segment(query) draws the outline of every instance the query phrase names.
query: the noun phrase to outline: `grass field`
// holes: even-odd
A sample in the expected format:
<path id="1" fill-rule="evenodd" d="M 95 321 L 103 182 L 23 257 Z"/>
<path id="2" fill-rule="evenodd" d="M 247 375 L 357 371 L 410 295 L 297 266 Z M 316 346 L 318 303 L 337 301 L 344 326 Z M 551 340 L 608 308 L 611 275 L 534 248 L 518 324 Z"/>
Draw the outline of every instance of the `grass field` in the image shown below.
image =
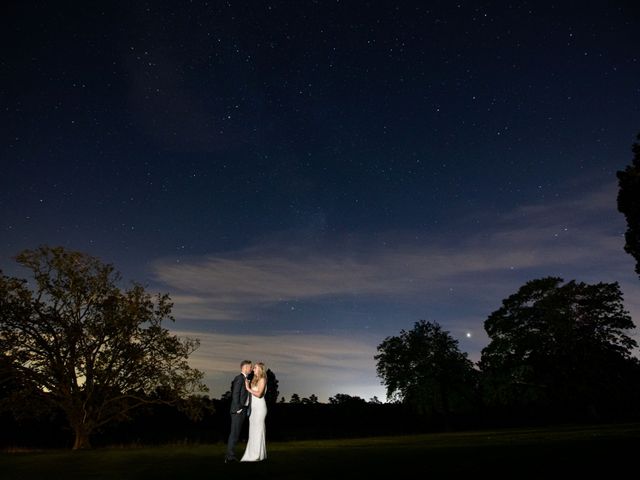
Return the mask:
<path id="1" fill-rule="evenodd" d="M 205 479 L 250 479 L 259 476 L 266 479 L 329 479 L 349 476 L 353 478 L 393 478 L 398 475 L 415 477 L 410 471 L 419 471 L 418 478 L 456 478 L 464 476 L 504 478 L 538 478 L 562 476 L 568 477 L 605 475 L 610 478 L 622 478 L 622 471 L 637 470 L 637 457 L 640 453 L 640 424 L 518 429 L 338 440 L 283 442 L 267 442 L 268 458 L 264 462 L 223 464 L 224 445 L 171 445 L 156 447 L 105 448 L 78 452 L 57 450 L 37 451 L 5 451 L 0 454 L 0 479 Z M 238 444 L 238 454 L 242 453 L 244 445 Z"/>

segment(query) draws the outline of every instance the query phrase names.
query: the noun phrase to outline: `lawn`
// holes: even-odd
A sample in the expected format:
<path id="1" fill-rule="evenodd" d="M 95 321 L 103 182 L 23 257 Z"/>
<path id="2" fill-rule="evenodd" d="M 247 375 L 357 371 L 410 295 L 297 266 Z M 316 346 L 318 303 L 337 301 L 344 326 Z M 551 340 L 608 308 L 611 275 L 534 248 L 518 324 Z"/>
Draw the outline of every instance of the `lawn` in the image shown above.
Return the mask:
<path id="1" fill-rule="evenodd" d="M 258 463 L 224 464 L 223 457 L 225 446 L 221 444 L 203 445 L 170 445 L 157 447 L 104 448 L 78 452 L 57 450 L 37 451 L 5 451 L 0 454 L 0 478 L 4 480 L 15 479 L 196 479 L 211 478 L 247 480 L 254 477 L 281 479 L 329 479 L 348 476 L 355 478 L 392 478 L 398 475 L 414 477 L 409 471 L 420 471 L 419 478 L 454 478 L 465 476 L 503 478 L 538 478 L 562 476 L 570 477 L 604 475 L 611 478 L 621 478 L 621 472 L 630 469 L 635 470 L 636 459 L 640 451 L 640 424 L 573 426 L 549 428 L 517 429 L 337 440 L 282 442 L 268 442 L 268 460 Z M 238 453 L 242 452 L 244 445 L 238 444 Z"/>

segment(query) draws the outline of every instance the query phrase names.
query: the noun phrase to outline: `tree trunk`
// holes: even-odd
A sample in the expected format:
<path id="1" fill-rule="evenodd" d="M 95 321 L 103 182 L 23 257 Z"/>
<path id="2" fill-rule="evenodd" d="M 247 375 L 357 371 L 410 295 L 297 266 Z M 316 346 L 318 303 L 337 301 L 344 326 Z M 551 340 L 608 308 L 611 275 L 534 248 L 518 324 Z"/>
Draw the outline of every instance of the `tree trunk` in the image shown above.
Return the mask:
<path id="1" fill-rule="evenodd" d="M 444 430 L 448 432 L 451 431 L 450 412 L 449 397 L 449 393 L 447 387 L 441 384 L 442 406 L 442 414 Z"/>
<path id="2" fill-rule="evenodd" d="M 86 425 L 81 424 L 74 427 L 75 437 L 75 441 L 73 446 L 73 450 L 86 449 L 91 448 L 89 436 L 89 431 Z"/>

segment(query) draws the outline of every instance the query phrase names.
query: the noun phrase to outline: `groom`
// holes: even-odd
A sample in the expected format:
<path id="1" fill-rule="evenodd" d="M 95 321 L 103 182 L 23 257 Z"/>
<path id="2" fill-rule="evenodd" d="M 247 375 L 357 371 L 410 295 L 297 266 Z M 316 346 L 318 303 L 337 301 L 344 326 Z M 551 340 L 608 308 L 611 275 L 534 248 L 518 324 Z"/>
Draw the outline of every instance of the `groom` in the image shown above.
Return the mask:
<path id="1" fill-rule="evenodd" d="M 233 379 L 231 389 L 231 404 L 230 408 L 231 422 L 231 427 L 227 445 L 227 451 L 225 457 L 225 463 L 236 461 L 235 452 L 235 447 L 240 435 L 245 420 L 250 414 L 250 407 L 251 397 L 245 387 L 245 379 L 249 379 L 252 369 L 252 362 L 248 360 L 243 360 L 240 365 L 241 373 Z"/>

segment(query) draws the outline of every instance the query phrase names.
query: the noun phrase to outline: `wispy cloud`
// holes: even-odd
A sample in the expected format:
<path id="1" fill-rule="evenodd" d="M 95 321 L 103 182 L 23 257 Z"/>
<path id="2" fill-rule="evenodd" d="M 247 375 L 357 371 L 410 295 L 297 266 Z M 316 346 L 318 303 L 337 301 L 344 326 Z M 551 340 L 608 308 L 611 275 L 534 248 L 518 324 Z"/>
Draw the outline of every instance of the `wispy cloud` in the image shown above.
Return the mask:
<path id="1" fill-rule="evenodd" d="M 526 206 L 515 210 L 453 243 L 437 235 L 415 239 L 415 234 L 393 232 L 377 235 L 375 242 L 365 238 L 333 239 L 312 247 L 280 241 L 265 241 L 248 249 L 219 255 L 208 255 L 176 262 L 171 259 L 160 259 L 153 264 L 155 280 L 175 293 L 176 314 L 183 318 L 233 320 L 245 318 L 253 309 L 278 302 L 314 300 L 350 296 L 385 298 L 403 300 L 420 295 L 438 295 L 447 288 L 467 289 L 472 295 L 495 294 L 494 286 L 513 282 L 514 271 L 527 275 L 532 271 L 573 276 L 580 274 L 603 274 L 602 281 L 608 281 L 631 263 L 622 250 L 622 219 L 610 216 L 615 204 L 615 189 L 612 184 L 582 199 L 572 199 L 551 204 Z"/>

